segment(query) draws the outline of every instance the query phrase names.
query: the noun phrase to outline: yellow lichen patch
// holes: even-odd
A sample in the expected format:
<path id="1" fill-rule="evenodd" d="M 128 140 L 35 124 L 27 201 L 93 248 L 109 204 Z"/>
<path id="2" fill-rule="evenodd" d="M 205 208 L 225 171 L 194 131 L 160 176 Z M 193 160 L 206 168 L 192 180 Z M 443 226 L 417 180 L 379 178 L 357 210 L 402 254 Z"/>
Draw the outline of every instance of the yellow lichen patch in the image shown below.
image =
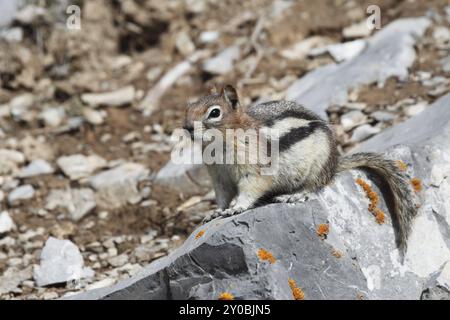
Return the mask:
<path id="1" fill-rule="evenodd" d="M 294 279 L 288 279 L 288 283 L 291 289 L 292 293 L 292 294 L 295 300 L 304 300 L 305 298 L 304 292 L 298 287 Z"/>
<path id="2" fill-rule="evenodd" d="M 333 249 L 331 253 L 333 256 L 339 259 L 340 258 L 343 256 L 342 252 L 336 249 Z"/>
<path id="3" fill-rule="evenodd" d="M 369 212 L 370 212 L 375 216 L 377 224 L 383 224 L 385 221 L 385 215 L 383 211 L 377 207 L 379 200 L 377 193 L 373 191 L 370 185 L 362 179 L 358 178 L 357 180 L 356 178 L 356 183 L 362 187 L 364 191 L 370 202 L 368 208 Z"/>
<path id="4" fill-rule="evenodd" d="M 420 192 L 422 189 L 422 184 L 421 180 L 417 178 L 413 178 L 412 180 L 411 178 L 411 183 L 415 192 Z"/>
<path id="5" fill-rule="evenodd" d="M 224 292 L 220 294 L 218 300 L 234 300 L 234 296 L 230 293 L 226 292 Z"/>
<path id="6" fill-rule="evenodd" d="M 205 231 L 206 230 L 201 230 L 196 234 L 195 238 L 198 239 L 204 235 Z"/>
<path id="7" fill-rule="evenodd" d="M 324 238 L 328 235 L 329 231 L 329 225 L 327 224 L 320 224 L 317 228 L 316 232 L 319 237 Z"/>
<path id="8" fill-rule="evenodd" d="M 401 160 L 397 160 L 396 163 L 400 170 L 402 171 L 406 171 L 407 169 L 407 164 Z"/>
<path id="9" fill-rule="evenodd" d="M 268 261 L 272 264 L 276 262 L 276 260 L 271 252 L 270 252 L 262 248 L 258 250 L 258 256 L 261 261 Z"/>

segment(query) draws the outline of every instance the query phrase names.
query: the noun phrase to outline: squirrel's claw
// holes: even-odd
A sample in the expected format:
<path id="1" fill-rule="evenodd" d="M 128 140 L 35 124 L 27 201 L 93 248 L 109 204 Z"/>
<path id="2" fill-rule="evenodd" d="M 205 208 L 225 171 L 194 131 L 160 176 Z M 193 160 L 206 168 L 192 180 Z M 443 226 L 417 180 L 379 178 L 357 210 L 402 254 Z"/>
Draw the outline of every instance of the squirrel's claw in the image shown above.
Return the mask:
<path id="1" fill-rule="evenodd" d="M 229 208 L 224 210 L 220 209 L 215 210 L 203 219 L 202 224 L 205 224 L 217 218 L 225 218 L 240 214 L 241 213 L 246 210 L 243 208 Z"/>

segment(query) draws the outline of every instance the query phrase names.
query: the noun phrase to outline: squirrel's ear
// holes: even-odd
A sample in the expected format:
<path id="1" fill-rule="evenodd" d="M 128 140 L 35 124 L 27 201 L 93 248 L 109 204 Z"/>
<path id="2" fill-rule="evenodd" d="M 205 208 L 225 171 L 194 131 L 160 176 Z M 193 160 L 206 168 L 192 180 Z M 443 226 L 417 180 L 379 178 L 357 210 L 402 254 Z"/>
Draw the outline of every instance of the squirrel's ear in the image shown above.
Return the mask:
<path id="1" fill-rule="evenodd" d="M 235 109 L 239 106 L 239 102 L 238 95 L 236 90 L 233 86 L 229 85 L 226 85 L 222 90 L 222 95 L 229 105 L 234 109 Z"/>

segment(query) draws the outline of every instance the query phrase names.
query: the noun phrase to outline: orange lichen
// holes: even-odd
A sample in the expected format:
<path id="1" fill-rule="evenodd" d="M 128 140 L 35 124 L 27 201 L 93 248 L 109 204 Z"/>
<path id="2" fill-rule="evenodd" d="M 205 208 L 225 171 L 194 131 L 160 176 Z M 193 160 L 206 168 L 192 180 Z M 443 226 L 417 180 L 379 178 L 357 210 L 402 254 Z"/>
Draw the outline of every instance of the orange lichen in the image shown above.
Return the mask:
<path id="1" fill-rule="evenodd" d="M 385 215 L 383 211 L 377 208 L 376 207 L 374 214 L 375 214 L 376 222 L 379 224 L 383 224 L 385 221 Z"/>
<path id="2" fill-rule="evenodd" d="M 271 252 L 270 252 L 266 250 L 261 248 L 258 252 L 258 256 L 261 261 L 268 261 L 272 264 L 276 262 L 276 260 Z"/>
<path id="3" fill-rule="evenodd" d="M 420 192 L 422 189 L 422 184 L 421 180 L 417 178 L 413 178 L 412 180 L 411 178 L 411 183 L 415 192 Z"/>
<path id="4" fill-rule="evenodd" d="M 369 184 L 363 180 L 359 178 L 357 180 L 356 178 L 356 183 L 362 187 L 364 191 L 370 202 L 368 208 L 369 212 L 370 212 L 375 216 L 377 224 L 383 224 L 385 221 L 385 215 L 383 211 L 376 206 L 378 206 L 379 198 L 376 192 L 374 192 Z"/>
<path id="5" fill-rule="evenodd" d="M 333 249 L 331 253 L 334 257 L 338 258 L 338 259 L 342 257 L 343 253 L 342 255 L 342 252 L 336 249 Z"/>
<path id="6" fill-rule="evenodd" d="M 226 292 L 222 292 L 224 293 L 221 293 L 218 299 L 219 300 L 234 300 L 234 296 L 230 293 Z"/>
<path id="7" fill-rule="evenodd" d="M 396 163 L 400 170 L 402 171 L 406 171 L 407 169 L 407 164 L 405 163 L 401 160 L 397 160 Z"/>
<path id="8" fill-rule="evenodd" d="M 298 287 L 294 279 L 288 279 L 288 283 L 291 289 L 292 293 L 292 294 L 295 300 L 304 300 L 305 298 L 304 292 Z"/>
<path id="9" fill-rule="evenodd" d="M 204 235 L 205 231 L 206 230 L 201 230 L 196 234 L 195 238 L 198 239 Z"/>
<path id="10" fill-rule="evenodd" d="M 327 224 L 320 224 L 317 228 L 316 232 L 319 237 L 324 238 L 328 235 L 329 231 L 329 225 Z"/>

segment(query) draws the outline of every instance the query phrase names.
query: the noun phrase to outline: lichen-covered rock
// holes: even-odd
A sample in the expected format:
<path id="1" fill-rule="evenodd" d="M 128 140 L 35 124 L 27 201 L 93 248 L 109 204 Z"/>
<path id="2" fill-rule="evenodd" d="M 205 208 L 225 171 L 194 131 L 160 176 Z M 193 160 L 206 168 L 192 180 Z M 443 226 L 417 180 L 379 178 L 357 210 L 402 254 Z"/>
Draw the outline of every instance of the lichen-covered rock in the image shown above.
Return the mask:
<path id="1" fill-rule="evenodd" d="M 450 227 L 450 169 L 450 93 L 440 99 L 419 115 L 376 136 L 360 146 L 358 151 L 385 151 L 387 157 L 403 161 L 408 174 L 421 184 L 422 189 L 416 188 L 421 205 L 418 215 L 414 222 L 407 252 L 403 262 L 395 245 L 394 230 L 388 215 L 384 224 L 380 225 L 368 211 L 368 200 L 355 179 L 360 177 L 369 183 L 375 192 L 381 196 L 380 191 L 368 176 L 361 172 L 353 171 L 340 174 L 332 184 L 316 194 L 309 194 L 305 201 L 292 204 L 276 203 L 248 211 L 238 216 L 212 221 L 194 231 L 184 244 L 170 255 L 152 263 L 139 274 L 112 287 L 100 289 L 72 297 L 76 299 L 217 299 L 222 292 L 229 292 L 237 299 L 293 299 L 293 293 L 288 281 L 292 278 L 306 299 L 399 299 L 442 298 L 442 291 L 424 296 L 431 280 L 437 278 L 442 288 L 448 283 L 447 271 L 450 256 L 448 231 Z M 387 213 L 386 204 L 381 200 L 378 206 Z"/>

